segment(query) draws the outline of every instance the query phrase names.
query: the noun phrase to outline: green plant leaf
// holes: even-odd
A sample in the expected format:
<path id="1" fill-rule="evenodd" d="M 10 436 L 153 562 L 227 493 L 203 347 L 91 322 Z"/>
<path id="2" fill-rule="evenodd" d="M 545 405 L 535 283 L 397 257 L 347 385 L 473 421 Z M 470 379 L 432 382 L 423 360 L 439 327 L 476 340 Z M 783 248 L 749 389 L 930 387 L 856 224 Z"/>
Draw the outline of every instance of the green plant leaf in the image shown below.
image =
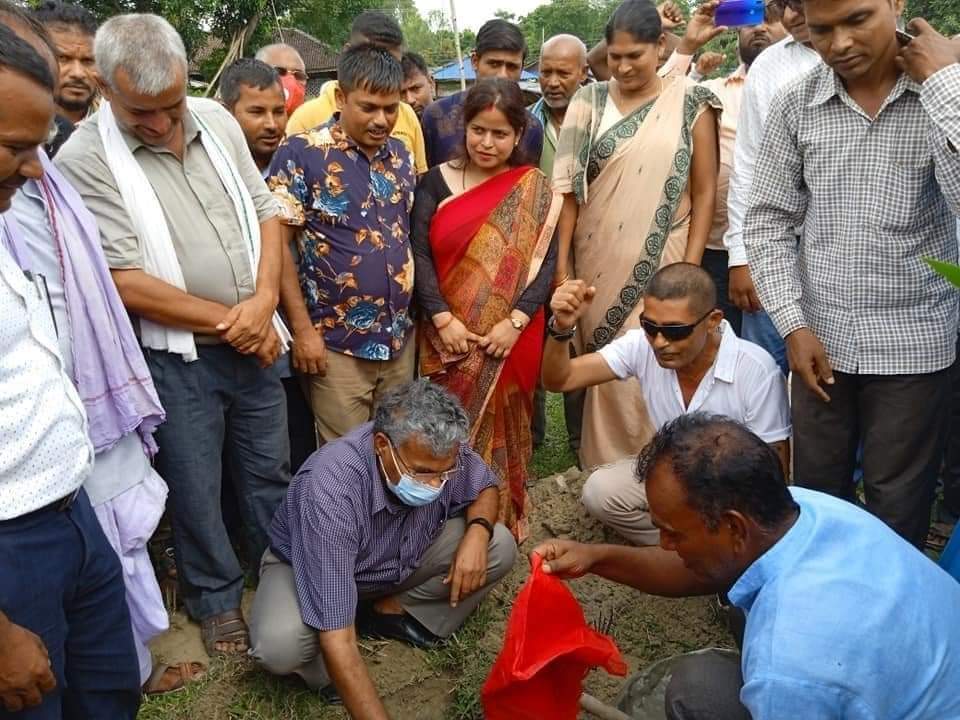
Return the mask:
<path id="1" fill-rule="evenodd" d="M 960 266 L 950 263 L 940 261 L 930 258 L 924 258 L 924 261 L 935 271 L 956 287 L 960 289 Z"/>

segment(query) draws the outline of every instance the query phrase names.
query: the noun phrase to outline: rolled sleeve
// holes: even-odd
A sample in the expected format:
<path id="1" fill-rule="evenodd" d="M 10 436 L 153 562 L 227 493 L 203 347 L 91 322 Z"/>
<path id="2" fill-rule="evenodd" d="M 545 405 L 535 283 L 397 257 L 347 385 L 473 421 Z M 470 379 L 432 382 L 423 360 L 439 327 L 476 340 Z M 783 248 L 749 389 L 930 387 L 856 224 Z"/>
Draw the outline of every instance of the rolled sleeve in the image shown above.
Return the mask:
<path id="1" fill-rule="evenodd" d="M 476 452 L 471 449 L 464 447 L 461 451 L 459 460 L 460 468 L 456 481 L 450 492 L 449 515 L 456 515 L 475 501 L 481 493 L 489 488 L 498 486 L 496 477 L 491 469 Z"/>
<path id="2" fill-rule="evenodd" d="M 94 125 L 79 128 L 56 156 L 55 163 L 77 191 L 92 214 L 96 217 L 101 236 L 101 242 L 109 268 L 117 270 L 143 269 L 142 249 L 113 176 L 103 156 L 102 144 Z"/>

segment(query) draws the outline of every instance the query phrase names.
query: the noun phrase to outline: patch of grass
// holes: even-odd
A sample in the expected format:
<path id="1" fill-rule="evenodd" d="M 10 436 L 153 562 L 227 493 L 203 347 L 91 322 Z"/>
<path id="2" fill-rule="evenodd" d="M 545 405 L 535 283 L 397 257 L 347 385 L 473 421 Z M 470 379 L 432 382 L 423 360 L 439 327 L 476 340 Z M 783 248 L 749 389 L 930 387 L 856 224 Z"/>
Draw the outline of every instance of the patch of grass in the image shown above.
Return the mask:
<path id="1" fill-rule="evenodd" d="M 563 472 L 577 465 L 577 459 L 569 447 L 564 414 L 563 395 L 554 393 L 547 393 L 546 404 L 547 428 L 545 440 L 542 446 L 535 451 L 530 465 L 531 478 L 541 478 Z"/>
<path id="2" fill-rule="evenodd" d="M 272 677 L 256 669 L 249 660 L 235 658 L 213 660 L 205 677 L 177 693 L 145 700 L 137 720 L 299 720 L 306 718 L 313 720 L 330 720 L 337 716 L 335 709 L 325 704 L 314 691 L 309 690 L 300 681 Z"/>
<path id="3" fill-rule="evenodd" d="M 483 716 L 480 698 L 480 691 L 496 656 L 480 644 L 490 624 L 498 619 L 498 611 L 492 599 L 488 598 L 477 609 L 459 631 L 452 636 L 448 642 L 428 653 L 427 665 L 436 672 L 452 676 L 451 701 L 446 714 L 446 720 L 482 720 Z"/>

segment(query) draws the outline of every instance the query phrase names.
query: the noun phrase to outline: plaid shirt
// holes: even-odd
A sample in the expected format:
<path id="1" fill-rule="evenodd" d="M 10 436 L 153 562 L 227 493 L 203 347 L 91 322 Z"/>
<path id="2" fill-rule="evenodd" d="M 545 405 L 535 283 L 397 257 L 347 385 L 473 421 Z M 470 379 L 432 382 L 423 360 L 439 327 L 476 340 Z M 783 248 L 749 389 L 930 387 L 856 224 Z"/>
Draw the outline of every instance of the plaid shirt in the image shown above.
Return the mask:
<path id="1" fill-rule="evenodd" d="M 823 343 L 833 368 L 844 373 L 893 375 L 931 373 L 953 363 L 957 337 L 958 293 L 924 264 L 923 257 L 957 262 L 958 248 L 953 213 L 960 215 L 960 64 L 939 71 L 921 86 L 902 74 L 874 120 L 868 117 L 846 92 L 838 76 L 826 65 L 816 68 L 781 93 L 772 105 L 760 153 L 744 230 L 750 268 L 762 303 L 782 336 L 808 326 Z M 798 244 L 794 229 L 803 227 Z"/>
<path id="2" fill-rule="evenodd" d="M 278 557 L 292 565 L 303 623 L 323 632 L 353 625 L 359 595 L 366 597 L 389 594 L 416 570 L 423 555 L 439 534 L 448 518 L 461 514 L 485 490 L 497 484 L 492 471 L 474 451 L 463 444 L 458 457 L 459 473 L 446 483 L 438 499 L 418 509 L 404 505 L 386 488 L 374 452 L 372 423 L 366 423 L 342 438 L 326 444 L 309 458 L 293 480 L 285 498 L 277 510 L 270 529 L 271 548 Z"/>

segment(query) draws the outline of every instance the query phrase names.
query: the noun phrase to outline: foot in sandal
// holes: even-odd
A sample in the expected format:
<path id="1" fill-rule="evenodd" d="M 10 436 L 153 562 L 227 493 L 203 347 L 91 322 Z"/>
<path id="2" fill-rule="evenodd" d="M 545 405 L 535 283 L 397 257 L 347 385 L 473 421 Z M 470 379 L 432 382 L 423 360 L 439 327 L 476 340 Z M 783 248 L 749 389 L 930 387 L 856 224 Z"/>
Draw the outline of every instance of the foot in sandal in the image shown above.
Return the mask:
<path id="1" fill-rule="evenodd" d="M 249 632 L 240 609 L 235 609 L 201 620 L 201 627 L 202 640 L 206 651 L 211 657 L 221 655 L 236 655 L 246 653 L 249 648 Z"/>
<path id="2" fill-rule="evenodd" d="M 186 662 L 175 665 L 159 665 L 155 667 L 149 678 L 143 687 L 143 695 L 154 696 L 177 692 L 184 689 L 189 682 L 202 678 L 206 671 L 206 666 L 198 662 Z"/>

